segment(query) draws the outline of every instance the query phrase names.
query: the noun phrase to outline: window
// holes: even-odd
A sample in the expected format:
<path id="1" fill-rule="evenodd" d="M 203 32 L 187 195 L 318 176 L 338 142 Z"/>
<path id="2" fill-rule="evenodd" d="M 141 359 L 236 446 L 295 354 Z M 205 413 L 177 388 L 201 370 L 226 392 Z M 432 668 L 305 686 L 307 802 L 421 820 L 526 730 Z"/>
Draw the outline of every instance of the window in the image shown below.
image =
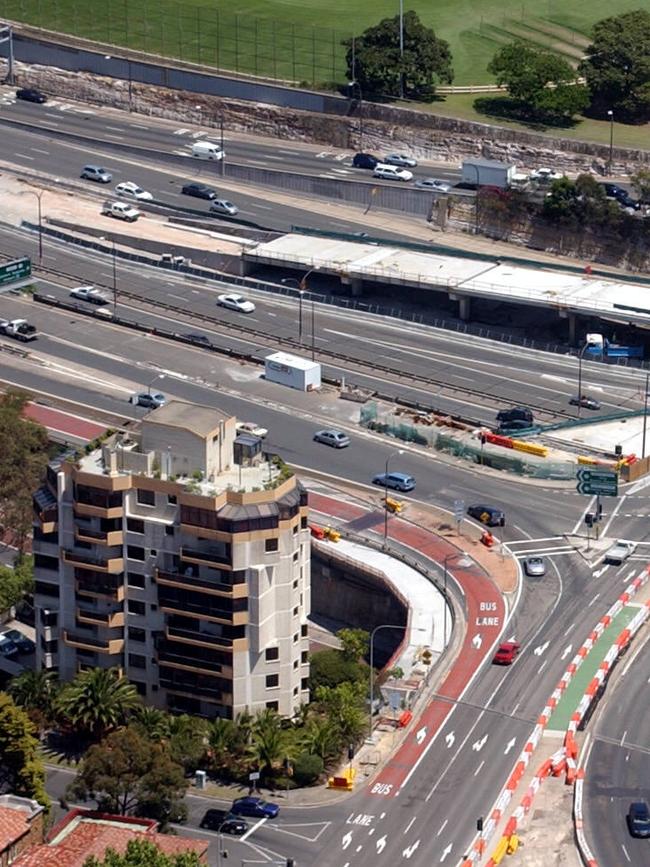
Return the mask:
<path id="1" fill-rule="evenodd" d="M 301 654 L 301 664 L 308 664 L 309 662 L 309 652 L 307 651 L 302 651 Z"/>
<path id="2" fill-rule="evenodd" d="M 275 647 L 270 647 L 265 650 L 265 659 L 267 662 L 279 660 L 279 648 Z"/>
<path id="3" fill-rule="evenodd" d="M 130 679 L 131 684 L 135 687 L 138 694 L 143 697 L 146 697 L 147 689 L 146 683 L 139 682 L 132 679 Z"/>
<path id="4" fill-rule="evenodd" d="M 294 660 L 293 665 L 294 670 L 298 668 L 299 664 L 299 662 L 298 660 Z"/>
<path id="5" fill-rule="evenodd" d="M 275 688 L 279 687 L 279 674 L 271 674 L 266 676 L 266 687 L 267 689 L 271 688 Z"/>
<path id="6" fill-rule="evenodd" d="M 59 598 L 59 590 L 58 585 L 40 581 L 35 581 L 34 590 L 35 595 L 47 596 L 55 598 Z"/>
<path id="7" fill-rule="evenodd" d="M 40 639 L 40 644 L 42 649 L 44 653 L 48 653 L 50 654 L 57 653 L 58 649 L 58 639 L 45 640 L 42 635 Z"/>
<path id="8" fill-rule="evenodd" d="M 293 695 L 296 696 L 297 696 L 299 691 L 298 687 L 295 687 L 293 690 Z"/>
<path id="9" fill-rule="evenodd" d="M 307 516 L 302 516 L 300 522 L 300 528 L 303 529 L 307 529 L 308 525 L 307 520 L 308 522 L 308 520 Z"/>
<path id="10" fill-rule="evenodd" d="M 168 504 L 177 504 L 177 496 L 175 495 L 168 494 L 167 496 L 167 500 Z"/>
<path id="11" fill-rule="evenodd" d="M 145 588 L 145 574 L 136 573 L 129 571 L 127 574 L 128 585 L 139 588 Z"/>
<path id="12" fill-rule="evenodd" d="M 306 623 L 301 625 L 301 636 L 305 638 L 308 634 L 308 623 L 307 625 Z"/>
<path id="13" fill-rule="evenodd" d="M 294 590 L 298 588 L 298 583 L 299 583 L 297 579 L 295 581 L 294 579 L 292 586 Z"/>
<path id="14" fill-rule="evenodd" d="M 49 556 L 36 553 L 34 556 L 34 567 L 37 568 L 58 571 L 59 565 L 59 561 L 57 557 Z"/>
<path id="15" fill-rule="evenodd" d="M 146 631 L 143 629 L 135 627 L 129 627 L 128 632 L 128 637 L 130 641 L 146 642 Z"/>
<path id="16" fill-rule="evenodd" d="M 294 617 L 299 615 L 299 607 L 294 607 L 292 613 Z"/>
<path id="17" fill-rule="evenodd" d="M 146 608 L 145 603 L 137 600 L 128 600 L 128 613 L 144 616 L 146 612 Z"/>
<path id="18" fill-rule="evenodd" d="M 308 691 L 309 689 L 309 679 L 307 678 L 302 678 L 301 681 L 301 690 L 304 691 Z"/>
<path id="19" fill-rule="evenodd" d="M 293 637 L 293 643 L 297 643 L 299 639 L 299 635 L 297 632 Z"/>
<path id="20" fill-rule="evenodd" d="M 265 540 L 265 552 L 274 552 L 279 550 L 279 542 L 278 538 L 271 538 Z"/>
<path id="21" fill-rule="evenodd" d="M 138 504 L 151 506 L 155 506 L 155 492 L 144 489 L 136 488 L 136 500 Z"/>
<path id="22" fill-rule="evenodd" d="M 140 534 L 144 534 L 145 530 L 145 524 L 144 520 L 133 518 L 127 518 L 127 529 L 128 531 Z"/>
<path id="23" fill-rule="evenodd" d="M 53 611 L 43 607 L 40 611 L 40 621 L 43 627 L 56 627 L 58 622 L 58 611 Z"/>
<path id="24" fill-rule="evenodd" d="M 135 560 L 144 561 L 145 559 L 145 549 L 139 546 L 127 545 L 127 558 Z"/>
<path id="25" fill-rule="evenodd" d="M 175 529 L 173 525 L 166 525 L 165 528 L 165 534 L 168 536 L 173 536 L 175 531 Z"/>
<path id="26" fill-rule="evenodd" d="M 297 535 L 298 531 L 298 525 L 294 525 L 292 529 L 292 531 L 293 535 Z"/>
<path id="27" fill-rule="evenodd" d="M 142 655 L 132 653 L 128 653 L 128 665 L 135 668 L 146 669 L 146 657 Z"/>
<path id="28" fill-rule="evenodd" d="M 299 557 L 299 553 L 297 550 L 293 555 L 293 562 L 298 562 Z"/>
<path id="29" fill-rule="evenodd" d="M 265 705 L 267 709 L 278 712 L 279 710 L 279 705 L 278 701 L 268 701 Z"/>

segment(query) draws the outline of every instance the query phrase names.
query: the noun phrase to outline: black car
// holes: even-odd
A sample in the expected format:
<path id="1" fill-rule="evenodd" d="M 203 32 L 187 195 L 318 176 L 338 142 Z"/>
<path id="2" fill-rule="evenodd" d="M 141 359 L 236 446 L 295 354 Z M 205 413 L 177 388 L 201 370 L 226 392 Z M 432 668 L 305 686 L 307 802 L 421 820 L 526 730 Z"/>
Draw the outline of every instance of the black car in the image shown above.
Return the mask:
<path id="1" fill-rule="evenodd" d="M 471 517 L 486 525 L 491 527 L 500 526 L 505 526 L 505 513 L 500 509 L 491 505 L 481 504 L 475 504 L 467 507 L 467 514 Z"/>
<path id="2" fill-rule="evenodd" d="M 182 188 L 182 193 L 186 195 L 208 200 L 212 200 L 218 197 L 217 191 L 210 187 L 199 183 L 187 183 Z"/>
<path id="3" fill-rule="evenodd" d="M 516 431 L 529 430 L 532 423 L 521 419 L 515 419 L 509 422 L 505 422 L 498 427 L 496 432 L 500 435 L 507 435 Z"/>
<path id="4" fill-rule="evenodd" d="M 520 406 L 507 409 L 498 410 L 496 417 L 497 421 L 503 426 L 509 426 L 509 423 L 515 421 L 524 421 L 532 424 L 533 420 L 533 413 L 529 408 Z"/>
<path id="5" fill-rule="evenodd" d="M 616 198 L 617 202 L 624 208 L 630 208 L 634 210 L 640 210 L 640 201 L 633 199 L 626 191 L 622 191 Z"/>
<path id="6" fill-rule="evenodd" d="M 45 103 L 47 99 L 45 95 L 35 88 L 21 88 L 16 91 L 16 98 L 23 100 L 41 104 Z"/>
<path id="7" fill-rule="evenodd" d="M 208 809 L 200 823 L 200 828 L 236 836 L 240 836 L 246 833 L 249 827 L 245 819 L 224 810 L 216 809 Z"/>
<path id="8" fill-rule="evenodd" d="M 1 634 L 17 647 L 19 653 L 33 653 L 35 650 L 35 643 L 33 641 L 18 630 L 14 629 L 10 629 Z"/>
<path id="9" fill-rule="evenodd" d="M 210 345 L 210 341 L 207 336 L 197 333 L 184 333 L 179 336 L 184 339 L 193 343 L 205 345 Z"/>
<path id="10" fill-rule="evenodd" d="M 623 188 L 615 184 L 607 182 L 603 182 L 599 185 L 603 187 L 606 196 L 612 198 L 618 198 L 622 194 L 627 196 L 627 191 Z"/>
<path id="11" fill-rule="evenodd" d="M 352 166 L 360 168 L 374 170 L 380 161 L 378 158 L 370 154 L 364 153 L 358 153 L 353 157 Z"/>
<path id="12" fill-rule="evenodd" d="M 650 811 L 646 802 L 634 802 L 630 804 L 627 816 L 627 822 L 630 834 L 634 837 L 643 838 L 650 838 Z"/>

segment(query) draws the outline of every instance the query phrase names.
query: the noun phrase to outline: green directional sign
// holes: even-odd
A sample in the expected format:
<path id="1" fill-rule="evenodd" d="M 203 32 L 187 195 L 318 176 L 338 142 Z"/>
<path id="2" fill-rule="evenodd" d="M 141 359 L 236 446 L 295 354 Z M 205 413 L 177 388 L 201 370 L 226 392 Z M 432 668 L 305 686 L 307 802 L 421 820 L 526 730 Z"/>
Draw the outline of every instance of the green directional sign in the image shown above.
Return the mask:
<path id="1" fill-rule="evenodd" d="M 31 259 L 27 257 L 4 263 L 0 265 L 0 287 L 14 283 L 30 277 L 31 275 Z"/>
<path id="2" fill-rule="evenodd" d="M 615 471 L 591 469 L 592 468 L 580 468 L 577 472 L 577 493 L 588 495 L 613 496 L 618 496 L 618 475 Z"/>

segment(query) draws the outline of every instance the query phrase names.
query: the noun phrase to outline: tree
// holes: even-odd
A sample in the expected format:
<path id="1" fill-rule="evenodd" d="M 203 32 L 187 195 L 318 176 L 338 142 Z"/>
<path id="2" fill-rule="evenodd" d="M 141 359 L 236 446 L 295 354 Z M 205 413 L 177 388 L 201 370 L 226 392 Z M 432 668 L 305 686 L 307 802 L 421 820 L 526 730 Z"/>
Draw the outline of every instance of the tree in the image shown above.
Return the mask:
<path id="1" fill-rule="evenodd" d="M 250 754 L 254 760 L 260 766 L 262 776 L 269 776 L 273 770 L 273 766 L 279 763 L 286 755 L 288 744 L 287 732 L 282 728 L 282 721 L 277 712 L 270 709 L 265 709 L 256 716 L 252 729 L 252 740 L 250 746 Z"/>
<path id="2" fill-rule="evenodd" d="M 336 633 L 336 637 L 341 641 L 343 656 L 347 660 L 356 662 L 364 658 L 368 651 L 370 638 L 369 634 L 366 630 L 359 628 L 342 628 Z"/>
<path id="3" fill-rule="evenodd" d="M 343 652 L 335 649 L 330 649 L 314 653 L 310 658 L 310 665 L 309 686 L 312 696 L 320 686 L 334 687 L 343 682 L 355 682 L 367 679 L 368 675 L 368 670 L 365 664 L 345 658 Z"/>
<path id="4" fill-rule="evenodd" d="M 137 839 L 128 841 L 125 853 L 121 855 L 112 849 L 108 849 L 101 861 L 95 856 L 89 857 L 84 863 L 83 867 L 203 867 L 203 863 L 196 852 L 191 851 L 169 855 L 165 854 L 151 841 L 143 839 Z"/>
<path id="5" fill-rule="evenodd" d="M 0 565 L 0 612 L 5 611 L 21 602 L 26 595 L 33 591 L 33 556 L 19 555 L 13 567 Z"/>
<path id="6" fill-rule="evenodd" d="M 366 716 L 362 708 L 368 691 L 364 683 L 342 683 L 333 688 L 321 687 L 316 691 L 316 699 L 321 705 L 327 716 L 337 728 L 343 743 L 355 742 L 360 736 L 366 725 Z"/>
<path id="7" fill-rule="evenodd" d="M 39 755 L 39 744 L 34 726 L 24 710 L 16 705 L 11 697 L 5 693 L 0 693 L 0 792 L 8 791 L 16 795 L 32 798 L 49 809 L 50 802 L 45 789 L 45 770 Z"/>
<path id="8" fill-rule="evenodd" d="M 583 85 L 576 83 L 577 74 L 568 62 L 558 55 L 517 41 L 500 47 L 488 66 L 488 71 L 495 75 L 498 85 L 505 85 L 511 97 L 520 103 L 522 113 L 543 117 L 567 118 L 584 110 L 589 103 L 589 94 Z"/>
<path id="9" fill-rule="evenodd" d="M 631 176 L 631 180 L 632 186 L 637 195 L 642 202 L 650 202 L 650 170 L 646 169 L 641 169 Z"/>
<path id="10" fill-rule="evenodd" d="M 22 552 L 31 529 L 33 516 L 32 507 L 32 494 L 39 486 L 44 474 L 48 458 L 48 434 L 43 427 L 22 416 L 28 400 L 27 394 L 10 388 L 0 396 L 0 529 L 11 531 L 13 544 Z"/>
<path id="11" fill-rule="evenodd" d="M 586 56 L 580 67 L 580 72 L 585 78 L 591 94 L 591 110 L 597 117 L 608 118 L 607 111 L 613 111 L 616 120 L 641 121 L 650 118 L 650 12 L 645 9 L 639 9 L 599 21 L 594 27 L 592 44 L 586 49 Z"/>
<path id="12" fill-rule="evenodd" d="M 565 177 L 553 182 L 549 194 L 545 197 L 541 213 L 547 222 L 572 228 L 585 227 L 593 230 L 598 228 L 615 229 L 620 225 L 622 214 L 617 203 L 607 199 L 604 189 L 592 176 L 584 174 L 578 176 L 576 180 L 572 181 Z"/>
<path id="13" fill-rule="evenodd" d="M 341 748 L 342 738 L 339 729 L 335 723 L 326 717 L 318 716 L 309 720 L 301 734 L 300 742 L 308 754 L 318 756 L 324 764 L 333 759 Z"/>
<path id="14" fill-rule="evenodd" d="M 437 38 L 433 30 L 424 26 L 416 12 L 408 11 L 403 15 L 403 61 L 400 49 L 400 16 L 383 19 L 380 23 L 365 30 L 361 36 L 346 40 L 342 44 L 347 48 L 346 57 L 349 80 L 358 83 L 364 96 L 398 96 L 401 92 L 408 98 L 429 100 L 434 97 L 436 80 L 450 84 L 453 80 L 453 74 L 449 44 L 444 40 Z"/>
<path id="15" fill-rule="evenodd" d="M 135 687 L 113 669 L 104 669 L 94 668 L 80 673 L 61 690 L 56 702 L 57 710 L 67 724 L 77 732 L 95 741 L 99 740 L 109 731 L 124 722 L 131 711 L 138 707 L 140 701 Z"/>
<path id="16" fill-rule="evenodd" d="M 149 706 L 142 705 L 134 709 L 131 720 L 131 725 L 144 737 L 155 742 L 163 742 L 169 740 L 171 733 L 171 715 L 161 709 Z"/>
<path id="17" fill-rule="evenodd" d="M 323 772 L 324 768 L 323 760 L 317 754 L 302 753 L 297 756 L 293 765 L 293 780 L 296 785 L 301 786 L 307 786 L 313 784 Z"/>
<path id="18" fill-rule="evenodd" d="M 203 718 L 186 715 L 182 715 L 170 718 L 170 736 L 169 740 L 170 752 L 173 759 L 184 767 L 186 773 L 192 773 L 198 768 L 205 756 L 208 743 L 209 725 Z"/>
<path id="19" fill-rule="evenodd" d="M 181 765 L 172 760 L 167 746 L 153 743 L 144 737 L 132 725 L 112 733 L 98 744 L 93 745 L 86 754 L 76 778 L 69 788 L 70 795 L 82 799 L 92 798 L 97 801 L 98 809 L 122 815 L 136 813 L 158 819 L 162 823 L 181 820 L 186 815 L 182 801 L 187 786 Z"/>
<path id="20" fill-rule="evenodd" d="M 223 718 L 217 718 L 210 723 L 208 734 L 208 743 L 210 762 L 215 771 L 222 776 L 233 771 L 234 746 L 236 734 L 234 722 Z"/>
<path id="21" fill-rule="evenodd" d="M 15 703 L 25 710 L 34 724 L 40 729 L 44 728 L 53 717 L 55 701 L 58 691 L 58 684 L 54 673 L 43 670 L 25 670 L 12 679 L 8 687 L 8 691 Z"/>

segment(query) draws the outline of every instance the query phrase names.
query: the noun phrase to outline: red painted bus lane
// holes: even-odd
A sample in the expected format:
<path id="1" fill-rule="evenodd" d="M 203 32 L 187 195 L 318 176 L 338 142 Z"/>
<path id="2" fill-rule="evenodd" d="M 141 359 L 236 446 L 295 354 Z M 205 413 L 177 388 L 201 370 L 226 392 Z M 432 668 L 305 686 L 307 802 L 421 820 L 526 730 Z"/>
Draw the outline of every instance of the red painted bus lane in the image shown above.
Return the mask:
<path id="1" fill-rule="evenodd" d="M 24 415 L 51 431 L 89 441 L 103 434 L 107 430 L 106 426 L 60 410 L 32 403 L 28 403 L 24 410 Z"/>

